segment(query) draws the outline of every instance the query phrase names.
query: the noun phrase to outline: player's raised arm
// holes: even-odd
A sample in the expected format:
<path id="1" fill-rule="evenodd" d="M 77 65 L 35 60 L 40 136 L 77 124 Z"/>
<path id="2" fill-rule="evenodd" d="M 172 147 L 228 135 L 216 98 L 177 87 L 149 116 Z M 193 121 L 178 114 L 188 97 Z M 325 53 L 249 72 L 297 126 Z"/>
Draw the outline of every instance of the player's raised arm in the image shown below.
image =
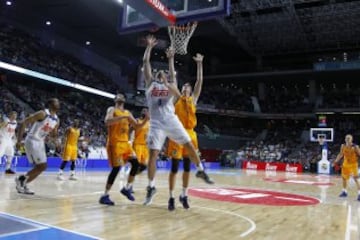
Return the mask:
<path id="1" fill-rule="evenodd" d="M 41 120 L 45 119 L 46 115 L 45 111 L 41 110 L 33 114 L 26 118 L 21 122 L 20 121 L 19 128 L 17 134 L 17 147 L 19 147 L 23 138 L 24 133 L 27 125 L 32 124 L 37 121 L 41 121 Z"/>
<path id="2" fill-rule="evenodd" d="M 152 49 L 157 43 L 157 39 L 152 35 L 148 35 L 146 38 L 146 42 L 147 46 L 143 57 L 143 70 L 144 74 L 145 82 L 146 87 L 148 87 L 150 84 L 152 80 L 152 70 L 150 62 L 151 53 Z"/>
<path id="3" fill-rule="evenodd" d="M 164 83 L 169 89 L 176 99 L 181 97 L 181 94 L 178 88 L 176 79 L 176 75 L 175 71 L 174 62 L 175 50 L 172 48 L 168 48 L 166 51 L 166 55 L 168 59 L 169 65 L 169 81 L 166 79 L 164 79 Z"/>
<path id="4" fill-rule="evenodd" d="M 193 58 L 197 65 L 197 78 L 194 88 L 193 96 L 195 106 L 196 105 L 198 100 L 201 93 L 203 82 L 203 60 L 204 56 L 198 53 Z"/>

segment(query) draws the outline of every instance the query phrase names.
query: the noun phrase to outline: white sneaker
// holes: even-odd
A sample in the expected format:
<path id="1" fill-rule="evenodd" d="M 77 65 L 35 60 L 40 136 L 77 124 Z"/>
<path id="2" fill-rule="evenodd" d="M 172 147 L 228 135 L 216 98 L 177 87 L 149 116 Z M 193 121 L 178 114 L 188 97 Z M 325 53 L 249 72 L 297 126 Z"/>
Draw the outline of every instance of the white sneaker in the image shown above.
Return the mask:
<path id="1" fill-rule="evenodd" d="M 59 181 L 63 181 L 64 179 L 63 175 L 62 174 L 58 174 L 57 178 Z"/>
<path id="2" fill-rule="evenodd" d="M 23 194 L 32 195 L 34 195 L 34 192 L 32 191 L 25 185 L 24 187 Z"/>
<path id="3" fill-rule="evenodd" d="M 71 174 L 69 178 L 69 180 L 72 180 L 75 181 L 79 179 L 73 174 Z"/>
<path id="4" fill-rule="evenodd" d="M 23 193 L 24 191 L 24 186 L 23 182 L 19 180 L 19 177 L 16 177 L 15 179 L 16 185 L 16 189 L 18 193 Z"/>

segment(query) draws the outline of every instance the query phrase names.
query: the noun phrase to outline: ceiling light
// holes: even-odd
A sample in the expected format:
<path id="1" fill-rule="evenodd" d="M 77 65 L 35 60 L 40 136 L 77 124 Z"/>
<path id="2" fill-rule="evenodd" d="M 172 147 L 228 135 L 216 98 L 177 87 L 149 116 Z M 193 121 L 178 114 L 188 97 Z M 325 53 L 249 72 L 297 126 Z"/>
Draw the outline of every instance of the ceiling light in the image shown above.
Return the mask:
<path id="1" fill-rule="evenodd" d="M 51 25 L 51 21 L 47 21 L 44 23 L 48 26 L 50 26 Z"/>
<path id="2" fill-rule="evenodd" d="M 10 1 L 6 1 L 6 5 L 11 6 L 12 4 L 12 2 Z"/>
<path id="3" fill-rule="evenodd" d="M 87 42 L 84 44 L 89 45 L 92 43 L 90 41 L 85 41 Z"/>

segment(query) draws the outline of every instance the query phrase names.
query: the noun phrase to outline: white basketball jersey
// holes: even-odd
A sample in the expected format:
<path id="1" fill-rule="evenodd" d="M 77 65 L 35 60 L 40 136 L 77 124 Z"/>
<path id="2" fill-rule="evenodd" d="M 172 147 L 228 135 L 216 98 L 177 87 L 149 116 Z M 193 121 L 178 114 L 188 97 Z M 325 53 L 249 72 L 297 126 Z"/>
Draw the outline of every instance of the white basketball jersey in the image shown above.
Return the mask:
<path id="1" fill-rule="evenodd" d="M 0 129 L 0 136 L 1 138 L 5 138 L 10 140 L 14 137 L 17 124 L 16 120 L 12 121 L 9 120 L 11 119 L 5 118 L 4 121 L 8 123 L 4 126 L 4 127 Z"/>
<path id="2" fill-rule="evenodd" d="M 38 140 L 44 140 L 47 135 L 53 130 L 58 123 L 59 120 L 58 119 L 57 115 L 53 116 L 51 116 L 49 110 L 47 109 L 45 109 L 46 116 L 44 120 L 35 122 L 28 133 L 27 137 L 29 137 Z"/>
<path id="3" fill-rule="evenodd" d="M 169 90 L 163 83 L 155 81 L 153 81 L 148 89 L 147 88 L 146 95 L 147 103 L 149 108 L 150 118 L 150 120 L 154 120 L 154 119 L 158 120 L 163 119 L 169 116 L 170 115 L 175 116 L 175 110 L 173 100 L 174 97 Z"/>

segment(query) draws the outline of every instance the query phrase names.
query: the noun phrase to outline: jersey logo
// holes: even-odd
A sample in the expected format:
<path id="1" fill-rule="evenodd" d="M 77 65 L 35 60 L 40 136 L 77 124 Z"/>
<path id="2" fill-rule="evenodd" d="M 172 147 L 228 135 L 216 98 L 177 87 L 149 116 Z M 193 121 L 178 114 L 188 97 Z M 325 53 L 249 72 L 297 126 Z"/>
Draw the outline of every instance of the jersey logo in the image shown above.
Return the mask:
<path id="1" fill-rule="evenodd" d="M 169 94 L 169 90 L 161 89 L 157 89 L 155 86 L 151 92 L 151 96 L 154 97 L 167 97 Z"/>
<path id="2" fill-rule="evenodd" d="M 53 129 L 52 128 L 49 124 L 50 123 L 46 123 L 41 129 L 42 130 L 45 132 L 49 132 Z"/>

